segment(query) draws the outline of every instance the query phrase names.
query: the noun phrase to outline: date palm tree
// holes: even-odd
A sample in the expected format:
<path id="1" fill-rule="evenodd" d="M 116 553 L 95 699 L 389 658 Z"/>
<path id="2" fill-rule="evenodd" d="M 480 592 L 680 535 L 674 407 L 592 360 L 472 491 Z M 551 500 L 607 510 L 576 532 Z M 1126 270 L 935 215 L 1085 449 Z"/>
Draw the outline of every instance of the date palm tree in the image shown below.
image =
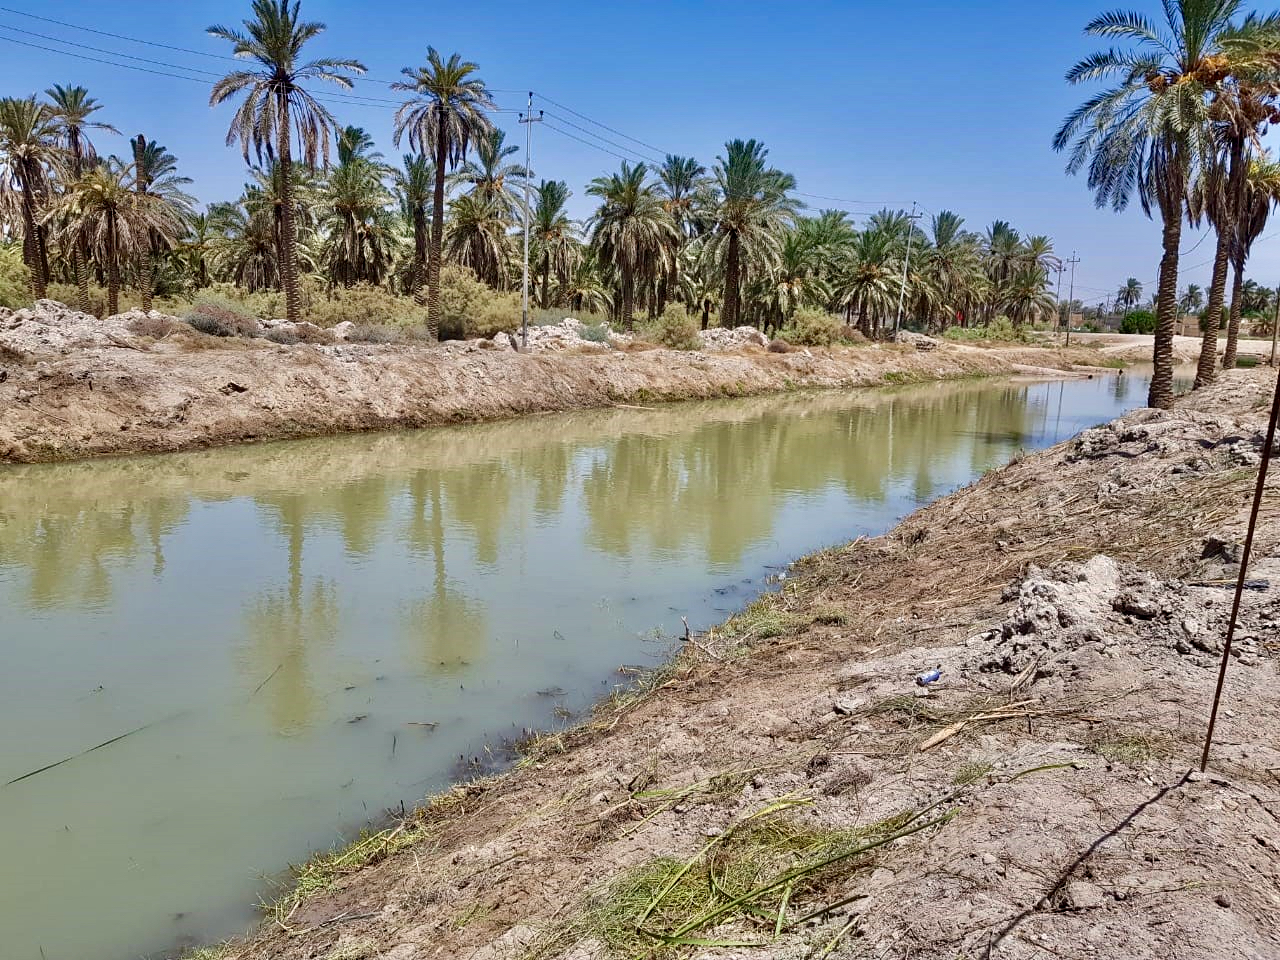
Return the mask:
<path id="1" fill-rule="evenodd" d="M 1188 187 L 1197 173 L 1215 154 L 1210 101 L 1231 74 L 1240 29 L 1232 21 L 1242 7 L 1241 0 L 1165 0 L 1160 22 L 1137 12 L 1113 12 L 1097 17 L 1086 26 L 1086 35 L 1130 42 L 1131 49 L 1111 48 L 1083 59 L 1067 73 L 1067 82 L 1075 84 L 1115 78 L 1119 82 L 1091 97 L 1068 116 L 1052 141 L 1055 149 L 1068 151 L 1068 173 L 1088 170 L 1088 185 L 1098 205 L 1123 211 L 1135 194 L 1148 217 L 1158 208 L 1162 222 L 1162 253 L 1157 292 L 1157 325 L 1153 350 L 1154 372 L 1148 398 L 1149 406 L 1167 408 L 1173 402 L 1172 347 L 1177 308 L 1178 253 Z"/>
<path id="2" fill-rule="evenodd" d="M 541 305 L 544 310 L 551 307 L 551 274 L 554 269 L 558 283 L 562 283 L 579 251 L 575 225 L 564 209 L 571 192 L 564 181 L 542 180 L 537 188 L 535 204 L 532 214 L 532 238 L 536 245 L 541 266 Z"/>
<path id="3" fill-rule="evenodd" d="M 58 146 L 59 128 L 49 107 L 32 96 L 22 98 L 0 98 L 0 150 L 3 154 L 3 176 L 9 187 L 20 191 L 20 213 L 23 226 L 23 258 L 30 271 L 33 295 L 37 299 L 45 298 L 50 277 L 44 205 L 48 199 L 50 174 L 62 158 Z"/>
<path id="4" fill-rule="evenodd" d="M 891 230 L 869 228 L 859 233 L 837 268 L 837 303 L 865 336 L 871 337 L 880 323 L 896 306 L 901 285 L 902 263 L 900 255 L 903 248 Z"/>
<path id="5" fill-rule="evenodd" d="M 726 142 L 724 155 L 718 157 L 713 169 L 716 193 L 711 215 L 714 231 L 709 240 L 706 252 L 715 256 L 722 246 L 725 267 L 721 322 L 723 326 L 732 327 L 738 324 L 741 310 L 742 268 L 747 256 L 764 259 L 776 255 L 782 229 L 794 222 L 801 204 L 789 194 L 797 186 L 794 176 L 767 165 L 768 150 L 758 140 L 738 140 Z"/>
<path id="6" fill-rule="evenodd" d="M 133 162 L 132 175 L 136 193 L 153 196 L 171 207 L 176 215 L 185 225 L 194 214 L 194 199 L 182 189 L 192 182 L 189 178 L 177 175 L 177 159 L 163 147 L 139 134 L 133 141 Z M 174 238 L 155 231 L 147 248 L 140 256 L 139 284 L 143 311 L 150 311 L 153 302 L 155 258 L 160 252 L 173 249 Z"/>
<path id="7" fill-rule="evenodd" d="M 404 154 L 402 168 L 392 172 L 393 187 L 403 216 L 412 229 L 413 237 L 413 256 L 410 277 L 410 290 L 417 304 L 425 306 L 427 299 L 428 215 L 431 209 L 435 175 L 431 160 L 423 154 Z"/>
<path id="8" fill-rule="evenodd" d="M 619 296 L 616 304 L 626 330 L 631 332 L 633 324 L 636 285 L 646 270 L 654 267 L 662 258 L 676 227 L 653 184 L 648 179 L 648 168 L 643 162 L 633 166 L 624 160 L 618 173 L 593 179 L 586 192 L 602 200 L 592 219 L 591 242 L 601 261 L 614 269 L 618 277 Z"/>
<path id="9" fill-rule="evenodd" d="M 1045 277 L 1040 268 L 1035 266 L 1024 266 L 1010 277 L 1004 286 L 999 305 L 1017 329 L 1027 323 L 1052 316 L 1054 311 L 1054 301 L 1045 284 Z"/>
<path id="10" fill-rule="evenodd" d="M 976 235 L 963 229 L 964 219 L 951 211 L 943 210 L 933 217 L 929 242 L 922 254 L 922 273 L 936 293 L 935 310 L 942 315 L 940 322 L 943 327 L 957 318 L 963 318 L 966 324 L 986 296 L 988 282 L 984 267 L 980 240 Z"/>
<path id="11" fill-rule="evenodd" d="M 1179 302 L 1179 306 L 1182 312 L 1187 313 L 1192 313 L 1202 308 L 1204 304 L 1204 299 L 1203 290 L 1198 284 L 1189 284 L 1182 296 Z"/>
<path id="12" fill-rule="evenodd" d="M 1135 278 L 1130 277 L 1120 287 L 1117 292 L 1117 306 L 1125 310 L 1130 310 L 1142 301 L 1143 284 Z"/>
<path id="13" fill-rule="evenodd" d="M 479 194 L 486 199 L 494 201 L 509 222 L 514 222 L 518 213 L 522 208 L 521 192 L 525 178 L 532 175 L 522 164 L 508 162 L 508 158 L 519 152 L 519 146 L 505 144 L 506 132 L 496 127 L 475 141 L 474 160 L 465 160 L 455 177 L 459 180 L 471 185 L 471 192 Z"/>
<path id="14" fill-rule="evenodd" d="M 414 96 L 399 107 L 395 115 L 393 137 L 397 146 L 407 132 L 410 147 L 433 158 L 435 170 L 430 247 L 427 274 L 428 296 L 428 331 L 433 339 L 437 337 L 440 317 L 440 265 L 444 231 L 445 179 L 447 172 L 464 161 L 472 144 L 489 135 L 493 126 L 487 114 L 495 105 L 483 81 L 472 75 L 479 69 L 477 64 L 464 60 L 456 52 L 445 62 L 433 47 L 428 47 L 426 64 L 416 68 L 404 67 L 401 72 L 408 79 L 392 84 L 394 90 L 413 92 Z"/>
<path id="15" fill-rule="evenodd" d="M 1236 223 L 1230 253 L 1233 270 L 1233 285 L 1226 344 L 1222 361 L 1223 369 L 1233 368 L 1236 363 L 1240 323 L 1247 297 L 1245 289 L 1244 270 L 1253 245 L 1265 228 L 1271 211 L 1280 201 L 1280 165 L 1267 154 L 1250 162 L 1246 180 L 1246 189 Z"/>
<path id="16" fill-rule="evenodd" d="M 508 267 L 512 255 L 511 240 L 501 198 L 474 192 L 456 198 L 450 205 L 450 222 L 445 235 L 444 252 L 449 259 L 469 268 L 483 281 L 496 289 L 505 289 L 509 278 Z"/>
<path id="17" fill-rule="evenodd" d="M 111 124 L 91 119 L 101 106 L 84 87 L 55 85 L 46 91 L 58 146 L 65 152 L 70 175 L 73 180 L 79 179 L 97 156 L 95 147 L 90 137 L 90 131 L 119 134 Z M 83 312 L 90 311 L 88 250 L 77 245 L 71 250 L 73 272 L 78 290 L 78 308 Z"/>
<path id="18" fill-rule="evenodd" d="M 131 182 L 130 167 L 113 157 L 96 165 L 77 181 L 73 181 L 45 215 L 46 220 L 59 223 L 68 244 L 84 242 L 107 273 L 108 314 L 118 314 L 122 268 L 139 256 L 150 252 L 153 238 L 159 237 L 163 243 L 173 245 L 185 232 L 185 222 L 179 207 L 157 195 L 138 192 Z"/>
<path id="19" fill-rule="evenodd" d="M 301 59 L 304 46 L 326 29 L 324 23 L 300 20 L 300 0 L 252 0 L 253 19 L 243 21 L 243 31 L 214 24 L 207 32 L 232 43 L 235 57 L 256 62 L 256 68 L 233 71 L 214 84 L 209 101 L 214 106 L 243 95 L 226 137 L 228 146 L 238 140 L 247 163 L 252 152 L 260 163 L 264 157 L 275 160 L 280 169 L 283 218 L 279 259 L 285 296 L 287 320 L 300 321 L 302 311 L 296 229 L 291 196 L 294 136 L 304 165 L 315 167 L 322 158 L 327 166 L 330 138 L 337 123 L 324 105 L 303 85 L 317 80 L 350 90 L 353 85 L 351 75 L 364 73 L 365 67 L 358 60 L 326 57 L 308 61 Z"/>
<path id="20" fill-rule="evenodd" d="M 396 225 L 389 209 L 393 198 L 383 182 L 383 175 L 389 171 L 381 161 L 382 155 L 373 149 L 373 141 L 361 127 L 347 126 L 338 137 L 338 161 L 320 191 L 323 242 L 322 259 L 331 283 L 349 287 L 359 282 L 379 284 L 389 272 L 396 245 Z"/>

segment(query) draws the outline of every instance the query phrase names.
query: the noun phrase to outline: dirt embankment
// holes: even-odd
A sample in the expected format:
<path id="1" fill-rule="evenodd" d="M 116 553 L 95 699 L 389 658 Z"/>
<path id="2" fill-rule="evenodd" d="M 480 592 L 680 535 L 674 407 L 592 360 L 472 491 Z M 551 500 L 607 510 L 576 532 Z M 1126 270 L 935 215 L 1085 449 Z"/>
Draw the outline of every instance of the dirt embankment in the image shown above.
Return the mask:
<path id="1" fill-rule="evenodd" d="M 1093 350 L 980 350 L 948 345 L 925 351 L 906 343 L 774 354 L 753 346 L 736 353 L 636 350 L 527 354 L 496 350 L 488 341 L 438 346 L 343 344 L 279 344 L 266 340 L 221 339 L 197 333 L 183 324 L 166 324 L 159 339 L 135 332 L 148 327 L 145 316 L 98 321 L 64 308 L 50 321 L 12 314 L 0 332 L 0 462 L 35 462 L 124 453 L 174 451 L 239 442 L 496 419 L 547 411 L 767 393 L 796 388 L 853 386 L 1027 372 L 1027 365 L 1064 369 L 1098 360 Z"/>
<path id="2" fill-rule="evenodd" d="M 458 789 L 308 879 L 323 892 L 291 901 L 253 937 L 223 952 L 241 960 L 300 958 L 573 958 L 607 956 L 967 958 L 1273 958 L 1280 938 L 1280 701 L 1270 694 L 1280 660 L 1280 500 L 1272 492 L 1263 515 L 1210 777 L 1189 777 L 1203 733 L 1271 384 L 1262 371 L 1234 371 L 1169 412 L 1143 410 L 1007 467 L 914 515 L 891 533 L 799 561 L 781 589 L 707 635 L 692 637 L 680 658 L 639 693 L 619 695 L 584 726 L 534 742 L 514 772 Z M 941 678 L 922 687 L 915 678 L 936 668 Z"/>

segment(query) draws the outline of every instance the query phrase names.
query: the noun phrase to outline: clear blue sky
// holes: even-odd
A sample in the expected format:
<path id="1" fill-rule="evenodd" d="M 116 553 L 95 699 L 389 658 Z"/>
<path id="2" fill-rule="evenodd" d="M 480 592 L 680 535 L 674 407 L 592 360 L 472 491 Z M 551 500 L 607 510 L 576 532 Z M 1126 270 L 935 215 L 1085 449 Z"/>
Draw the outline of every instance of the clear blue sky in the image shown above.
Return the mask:
<path id="1" fill-rule="evenodd" d="M 1026 233 L 1048 233 L 1063 256 L 1077 250 L 1076 296 L 1093 304 L 1133 275 L 1153 293 L 1159 254 L 1159 229 L 1135 207 L 1122 215 L 1096 210 L 1081 178 L 1068 178 L 1049 142 L 1062 117 L 1090 91 L 1070 88 L 1061 79 L 1070 64 L 1099 45 L 1081 34 L 1085 21 L 1112 5 L 1105 0 L 1032 4 L 1011 0 L 965 3 L 911 0 L 899 4 L 706 2 L 433 4 L 303 0 L 303 15 L 326 22 L 329 30 L 314 44 L 316 55 L 357 56 L 370 70 L 355 92 L 371 98 L 396 97 L 385 85 L 404 66 L 422 62 L 427 44 L 476 60 L 502 108 L 521 108 L 528 88 L 662 151 L 694 155 L 710 166 L 726 139 L 754 137 L 767 143 L 774 164 L 797 175 L 800 191 L 872 203 L 839 204 L 806 197 L 811 207 L 838 206 L 869 214 L 883 201 L 957 211 L 978 231 L 999 217 Z M 147 134 L 173 151 L 201 201 L 235 198 L 245 178 L 239 150 L 223 146 L 232 107 L 209 108 L 207 83 L 147 74 L 0 41 L 0 92 L 22 96 L 57 82 L 83 84 L 107 106 L 103 115 L 126 135 Z M 0 0 L 0 5 L 84 26 L 224 56 L 229 46 L 203 33 L 212 22 L 239 26 L 249 2 L 136 2 L 112 5 L 88 0 Z M 19 29 L 191 69 L 217 72 L 232 65 L 199 55 L 144 46 L 0 11 L 0 36 L 105 59 L 121 59 L 22 33 Z M 619 159 L 542 125 L 534 130 L 533 165 L 538 176 L 565 179 L 573 190 L 572 213 L 581 218 L 591 210 L 582 189 L 591 178 L 617 166 Z M 398 156 L 390 140 L 392 106 L 331 104 L 340 121 L 363 125 L 389 157 Z M 1280 217 L 1255 250 L 1250 273 L 1262 283 L 1280 283 Z M 1187 231 L 1181 281 L 1207 284 L 1213 242 Z M 617 153 L 652 154 L 653 150 L 598 128 L 534 96 L 564 131 L 591 140 L 565 121 L 589 127 L 626 148 L 598 144 Z M 503 113 L 498 122 L 523 144 L 514 114 Z M 124 153 L 124 140 L 107 136 L 99 149 Z M 1155 0 L 1130 0 L 1122 5 L 1157 11 Z"/>

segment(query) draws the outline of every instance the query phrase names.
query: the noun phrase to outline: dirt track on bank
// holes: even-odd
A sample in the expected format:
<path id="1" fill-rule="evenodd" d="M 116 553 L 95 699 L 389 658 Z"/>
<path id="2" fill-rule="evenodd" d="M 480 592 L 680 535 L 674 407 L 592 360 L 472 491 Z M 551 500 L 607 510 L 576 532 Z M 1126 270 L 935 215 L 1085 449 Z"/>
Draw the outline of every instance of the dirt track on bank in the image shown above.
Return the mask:
<path id="1" fill-rule="evenodd" d="M 497 419 L 550 411 L 758 394 L 801 388 L 844 387 L 1028 372 L 1028 365 L 1062 370 L 1099 359 L 1093 350 L 1060 351 L 1031 348 L 979 350 L 951 344 L 923 353 L 908 345 L 888 344 L 777 354 L 754 348 L 731 354 L 661 350 L 521 355 L 466 346 L 281 345 L 262 340 L 218 340 L 188 331 L 160 340 L 119 336 L 84 347 L 0 353 L 0 462 L 41 462 L 114 454 L 174 451 L 250 441 Z"/>
<path id="2" fill-rule="evenodd" d="M 816 555 L 797 564 L 782 588 L 712 632 L 692 638 L 677 661 L 635 694 L 620 694 L 583 726 L 533 742 L 515 772 L 457 788 L 359 852 L 375 862 L 280 910 L 257 934 L 221 954 L 238 960 L 593 957 L 608 956 L 967 958 L 1273 958 L 1280 938 L 1280 704 L 1272 695 L 1280 646 L 1280 478 L 1272 482 L 1255 549 L 1257 583 L 1242 611 L 1210 777 L 1186 776 L 1198 756 L 1235 567 L 1272 379 L 1261 371 L 1234 371 L 1169 412 L 1142 410 L 1001 470 L 915 514 L 887 535 Z M 924 688 L 913 678 L 937 665 L 942 679 Z"/>

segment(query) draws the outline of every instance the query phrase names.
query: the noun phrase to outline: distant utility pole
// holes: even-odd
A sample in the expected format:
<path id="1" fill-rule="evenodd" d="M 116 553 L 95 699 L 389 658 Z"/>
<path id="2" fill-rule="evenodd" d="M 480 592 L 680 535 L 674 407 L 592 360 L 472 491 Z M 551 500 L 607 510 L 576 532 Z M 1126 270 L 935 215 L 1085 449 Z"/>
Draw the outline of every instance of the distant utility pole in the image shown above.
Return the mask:
<path id="1" fill-rule="evenodd" d="M 1068 303 L 1066 314 L 1066 339 L 1065 346 L 1069 347 L 1071 327 L 1071 310 L 1074 303 L 1074 279 L 1075 265 L 1081 261 L 1074 250 L 1071 259 L 1064 262 L 1071 267 Z"/>
<path id="2" fill-rule="evenodd" d="M 532 116 L 532 104 L 533 92 L 529 91 L 527 104 L 529 112 L 519 114 L 519 123 L 526 125 L 526 156 L 523 197 L 524 215 L 522 304 L 521 350 L 527 350 L 527 335 L 529 304 L 529 252 L 530 214 L 529 197 L 531 173 L 531 138 L 532 124 L 543 120 L 543 111 L 539 110 L 537 118 Z"/>
<path id="3" fill-rule="evenodd" d="M 1276 364 L 1277 334 L 1280 334 L 1280 287 L 1277 287 L 1276 294 L 1276 309 L 1273 321 L 1273 330 L 1271 350 L 1269 365 L 1274 368 Z"/>
<path id="4" fill-rule="evenodd" d="M 1060 290 L 1062 275 L 1065 269 L 1061 261 L 1056 267 L 1057 273 L 1057 278 L 1055 290 L 1055 309 L 1057 317 L 1058 326 L 1061 326 L 1062 318 L 1062 313 L 1060 297 Z"/>
<path id="5" fill-rule="evenodd" d="M 905 288 L 914 232 L 914 222 L 923 215 L 915 213 L 917 204 L 913 201 L 912 212 L 909 216 L 908 241 L 901 280 L 900 293 L 894 329 L 895 335 L 900 328 L 905 294 Z"/>

